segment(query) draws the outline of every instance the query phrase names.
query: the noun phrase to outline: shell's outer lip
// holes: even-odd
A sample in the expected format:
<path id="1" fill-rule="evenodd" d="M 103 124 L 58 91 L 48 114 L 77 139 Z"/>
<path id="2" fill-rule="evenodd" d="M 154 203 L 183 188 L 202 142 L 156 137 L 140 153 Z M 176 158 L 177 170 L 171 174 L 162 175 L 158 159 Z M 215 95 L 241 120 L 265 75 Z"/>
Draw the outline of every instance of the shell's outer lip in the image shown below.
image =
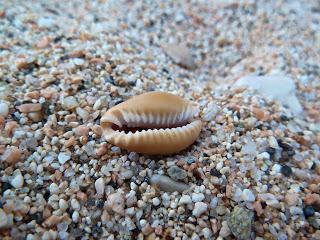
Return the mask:
<path id="1" fill-rule="evenodd" d="M 198 110 L 189 102 L 181 98 L 167 93 L 153 92 L 140 95 L 120 104 L 115 106 L 105 113 L 101 119 L 101 125 L 103 129 L 103 134 L 107 141 L 122 148 L 137 152 L 151 154 L 169 154 L 176 153 L 186 148 L 194 142 L 200 133 L 202 124 L 200 120 L 192 120 L 193 116 Z M 130 128 L 138 127 L 148 129 L 143 131 L 130 132 L 120 131 L 124 125 Z M 112 125 L 117 125 L 120 130 L 114 130 Z"/>

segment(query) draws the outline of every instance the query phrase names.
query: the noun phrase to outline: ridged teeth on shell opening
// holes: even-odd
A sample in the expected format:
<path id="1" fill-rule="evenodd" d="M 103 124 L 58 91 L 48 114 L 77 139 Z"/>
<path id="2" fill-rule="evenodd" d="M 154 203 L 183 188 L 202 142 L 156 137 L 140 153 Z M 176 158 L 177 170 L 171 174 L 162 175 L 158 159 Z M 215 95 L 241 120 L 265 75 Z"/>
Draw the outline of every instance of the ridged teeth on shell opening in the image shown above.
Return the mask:
<path id="1" fill-rule="evenodd" d="M 146 124 L 147 122 L 148 124 L 148 119 L 147 114 L 143 113 L 140 114 L 140 120 L 141 118 L 142 122 Z"/>

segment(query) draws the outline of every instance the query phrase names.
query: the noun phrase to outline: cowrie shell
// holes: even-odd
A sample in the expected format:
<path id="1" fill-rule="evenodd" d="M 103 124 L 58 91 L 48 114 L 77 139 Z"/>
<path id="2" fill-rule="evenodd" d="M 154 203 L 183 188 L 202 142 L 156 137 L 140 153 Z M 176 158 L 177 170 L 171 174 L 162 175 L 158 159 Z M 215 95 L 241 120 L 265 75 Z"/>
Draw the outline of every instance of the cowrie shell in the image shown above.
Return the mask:
<path id="1" fill-rule="evenodd" d="M 166 155 L 176 153 L 185 149 L 193 143 L 200 133 L 202 125 L 201 120 L 194 120 L 193 117 L 197 111 L 196 107 L 189 101 L 169 93 L 161 92 L 149 92 L 133 97 L 128 100 L 113 107 L 104 114 L 101 119 L 101 125 L 105 139 L 110 143 L 130 151 L 148 154 L 157 154 Z"/>

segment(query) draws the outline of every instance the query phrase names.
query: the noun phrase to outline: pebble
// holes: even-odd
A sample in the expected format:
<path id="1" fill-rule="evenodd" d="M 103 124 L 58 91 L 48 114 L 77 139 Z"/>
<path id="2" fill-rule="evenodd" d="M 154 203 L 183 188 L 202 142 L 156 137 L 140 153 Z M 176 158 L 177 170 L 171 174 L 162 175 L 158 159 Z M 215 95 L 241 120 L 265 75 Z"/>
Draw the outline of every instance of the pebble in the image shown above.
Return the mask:
<path id="1" fill-rule="evenodd" d="M 191 197 L 193 202 L 202 202 L 203 201 L 205 197 L 204 194 L 200 193 L 192 193 Z"/>
<path id="2" fill-rule="evenodd" d="M 123 179 L 131 179 L 134 175 L 133 171 L 129 169 L 123 169 L 120 173 L 120 178 Z"/>
<path id="3" fill-rule="evenodd" d="M 278 142 L 274 136 L 269 136 L 268 140 L 269 146 L 270 147 L 273 149 L 279 149 L 279 147 Z"/>
<path id="4" fill-rule="evenodd" d="M 292 206 L 296 206 L 298 202 L 299 196 L 299 194 L 297 193 L 289 192 L 287 193 L 286 193 L 285 197 L 285 201 L 289 207 Z"/>
<path id="5" fill-rule="evenodd" d="M 104 178 L 101 177 L 99 178 L 95 181 L 95 186 L 96 192 L 98 195 L 102 195 L 104 194 L 105 184 Z"/>
<path id="6" fill-rule="evenodd" d="M 64 211 L 66 211 L 68 207 L 68 202 L 66 200 L 62 199 L 60 199 L 59 202 L 59 208 Z"/>
<path id="7" fill-rule="evenodd" d="M 21 158 L 21 153 L 20 149 L 15 146 L 11 146 L 7 148 L 1 157 L 1 160 L 9 164 L 10 165 L 15 165 Z"/>
<path id="8" fill-rule="evenodd" d="M 30 112 L 29 114 L 28 112 L 28 116 L 27 114 L 28 118 L 29 118 L 34 122 L 40 122 L 43 118 L 43 114 L 40 112 Z"/>
<path id="9" fill-rule="evenodd" d="M 304 203 L 307 205 L 312 205 L 317 204 L 315 205 L 320 205 L 320 195 L 318 194 L 312 193 L 314 194 L 307 194 L 304 198 Z"/>
<path id="10" fill-rule="evenodd" d="M 177 182 L 167 176 L 163 175 L 158 175 L 156 174 L 152 176 L 150 180 L 151 184 L 154 184 L 159 186 L 160 190 L 168 192 L 173 192 L 177 191 L 178 192 L 182 192 L 190 188 L 190 186 L 186 184 L 179 182 Z"/>
<path id="11" fill-rule="evenodd" d="M 129 160 L 134 161 L 138 161 L 139 159 L 139 154 L 135 152 L 130 152 L 128 156 Z"/>
<path id="12" fill-rule="evenodd" d="M 171 166 L 168 170 L 168 174 L 172 179 L 176 181 L 185 179 L 187 176 L 187 175 L 186 171 L 179 167 L 175 166 Z"/>
<path id="13" fill-rule="evenodd" d="M 307 218 L 314 215 L 315 211 L 316 210 L 312 207 L 314 206 L 309 206 L 309 205 L 305 207 L 304 206 L 303 212 L 306 218 Z"/>
<path id="14" fill-rule="evenodd" d="M 285 165 L 281 167 L 281 172 L 284 176 L 288 177 L 292 174 L 292 170 L 291 167 L 290 167 L 286 165 Z"/>
<path id="15" fill-rule="evenodd" d="M 111 146 L 111 151 L 115 153 L 120 154 L 121 153 L 121 149 L 119 147 L 115 146 L 113 146 L 112 148 Z"/>
<path id="16" fill-rule="evenodd" d="M 217 207 L 219 199 L 216 197 L 212 198 L 212 199 L 210 203 L 210 207 L 214 209 L 215 208 Z"/>
<path id="17" fill-rule="evenodd" d="M 319 218 L 315 217 L 309 217 L 308 220 L 310 222 L 311 226 L 315 228 L 316 230 L 320 230 L 320 218 L 318 217 Z"/>
<path id="18" fill-rule="evenodd" d="M 107 201 L 107 205 L 110 209 L 111 210 L 121 215 L 124 215 L 125 211 L 125 201 L 122 193 L 116 192 L 118 193 L 114 193 L 108 196 Z"/>
<path id="19" fill-rule="evenodd" d="M 227 208 L 224 206 L 218 205 L 220 206 L 218 206 L 215 208 L 216 212 L 219 216 L 222 216 L 226 214 L 227 212 Z"/>
<path id="20" fill-rule="evenodd" d="M 17 189 L 22 188 L 22 187 L 24 183 L 24 179 L 22 175 L 20 174 L 22 173 L 19 173 L 15 175 L 11 181 L 12 182 L 10 182 L 13 187 Z"/>
<path id="21" fill-rule="evenodd" d="M 75 199 L 73 199 L 75 198 L 71 199 L 71 206 L 73 210 L 75 210 L 79 211 L 81 207 L 79 202 Z"/>
<path id="22" fill-rule="evenodd" d="M 28 104 L 23 104 L 16 107 L 19 111 L 23 113 L 38 112 L 42 110 L 42 105 L 39 103 L 26 103 Z"/>
<path id="23" fill-rule="evenodd" d="M 0 102 L 0 116 L 4 117 L 8 117 L 7 116 L 9 113 L 9 108 L 8 104 L 4 102 Z"/>
<path id="24" fill-rule="evenodd" d="M 250 239 L 250 237 L 252 229 L 252 224 L 254 216 L 254 213 L 250 210 L 247 209 L 243 207 L 235 206 L 231 214 L 227 219 L 227 222 L 230 229 L 234 236 L 235 236 L 240 239 Z"/>
<path id="25" fill-rule="evenodd" d="M 195 69 L 197 66 L 190 51 L 186 45 L 184 44 L 171 44 L 167 43 L 169 44 L 162 44 L 162 47 L 166 53 L 170 56 L 175 63 L 185 68 L 190 69 Z"/>
<path id="26" fill-rule="evenodd" d="M 7 135 L 10 136 L 12 135 L 14 129 L 18 127 L 18 125 L 16 121 L 11 121 L 7 122 L 4 129 Z"/>
<path id="27" fill-rule="evenodd" d="M 74 130 L 75 135 L 79 137 L 84 136 L 88 136 L 89 132 L 89 127 L 88 127 L 84 125 L 79 125 L 81 126 L 76 127 Z"/>
<path id="28" fill-rule="evenodd" d="M 72 221 L 75 223 L 77 223 L 79 219 L 80 214 L 79 213 L 78 211 L 74 211 L 72 214 Z"/>
<path id="29" fill-rule="evenodd" d="M 155 206 L 159 206 L 161 202 L 160 203 L 160 199 L 156 197 L 157 198 L 153 198 L 152 201 L 153 205 Z"/>
<path id="30" fill-rule="evenodd" d="M 90 115 L 89 112 L 82 108 L 78 107 L 76 108 L 76 112 L 80 117 L 81 118 L 85 121 L 86 121 L 88 120 Z"/>
<path id="31" fill-rule="evenodd" d="M 231 232 L 227 223 L 227 221 L 223 221 L 222 224 L 222 226 L 220 230 L 219 235 L 220 236 L 223 238 L 224 238 L 228 237 L 231 233 Z"/>
<path id="32" fill-rule="evenodd" d="M 195 217 L 199 217 L 204 213 L 206 212 L 208 207 L 206 203 L 200 202 L 196 202 L 193 210 L 192 213 Z"/>
<path id="33" fill-rule="evenodd" d="M 52 196 L 54 194 L 59 194 L 60 190 L 59 186 L 55 183 L 51 183 L 49 187 L 49 190 Z"/>
<path id="34" fill-rule="evenodd" d="M 6 227 L 8 222 L 7 214 L 3 211 L 4 210 L 0 208 L 0 229 L 2 229 Z"/>
<path id="35" fill-rule="evenodd" d="M 62 107 L 66 110 L 71 110 L 76 108 L 77 106 L 78 108 L 78 103 L 75 97 L 71 96 L 67 96 L 69 97 L 65 97 L 62 102 Z"/>
<path id="36" fill-rule="evenodd" d="M 59 223 L 61 222 L 64 217 L 65 216 L 63 216 L 52 215 L 48 217 L 43 223 L 44 226 L 47 227 L 51 227 L 55 226 Z"/>
<path id="37" fill-rule="evenodd" d="M 205 109 L 204 109 L 202 118 L 203 118 L 204 121 L 210 121 L 214 120 L 214 119 L 218 112 L 220 110 L 218 105 L 216 103 L 212 102 L 211 101 Z"/>
<path id="38" fill-rule="evenodd" d="M 190 196 L 188 195 L 182 195 L 182 196 L 179 201 L 178 205 L 188 204 L 192 203 L 192 200 Z"/>
<path id="39" fill-rule="evenodd" d="M 242 191 L 241 198 L 243 201 L 251 202 L 254 202 L 255 200 L 255 195 L 250 191 L 252 190 L 246 189 L 245 189 Z"/>
<path id="40" fill-rule="evenodd" d="M 64 164 L 71 159 L 71 157 L 70 153 L 64 152 L 60 152 L 58 156 L 58 159 L 59 163 L 63 165 Z"/>

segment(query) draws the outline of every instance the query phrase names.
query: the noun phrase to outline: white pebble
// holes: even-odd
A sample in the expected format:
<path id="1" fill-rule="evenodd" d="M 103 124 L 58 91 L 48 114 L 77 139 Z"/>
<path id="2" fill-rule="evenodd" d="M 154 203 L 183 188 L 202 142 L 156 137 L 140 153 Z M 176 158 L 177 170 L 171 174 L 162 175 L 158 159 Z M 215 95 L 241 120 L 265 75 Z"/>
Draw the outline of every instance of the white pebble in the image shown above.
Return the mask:
<path id="1" fill-rule="evenodd" d="M 202 202 L 198 202 L 194 204 L 196 205 L 195 206 L 192 213 L 195 217 L 197 217 L 202 216 L 200 215 L 207 211 L 207 204 Z"/>
<path id="2" fill-rule="evenodd" d="M 7 104 L 3 102 L 1 102 L 0 105 L 0 116 L 6 117 L 9 113 L 9 108 Z"/>
<path id="3" fill-rule="evenodd" d="M 250 202 L 254 202 L 255 200 L 255 195 L 248 189 L 244 189 L 242 192 L 241 199 L 244 201 Z"/>
<path id="4" fill-rule="evenodd" d="M 193 202 L 200 202 L 205 198 L 204 194 L 200 193 L 192 193 L 192 196 L 191 197 Z"/>
<path id="5" fill-rule="evenodd" d="M 103 195 L 105 187 L 105 183 L 103 178 L 102 177 L 100 178 L 95 181 L 95 185 L 96 193 L 99 195 Z"/>
<path id="6" fill-rule="evenodd" d="M 71 159 L 71 155 L 66 152 L 61 152 L 60 154 L 59 152 L 58 159 L 59 163 L 62 164 L 66 163 L 67 161 Z"/>
<path id="7" fill-rule="evenodd" d="M 228 226 L 227 221 L 223 221 L 222 224 L 222 226 L 220 230 L 219 235 L 220 236 L 223 238 L 224 238 L 228 237 L 231 233 L 231 232 Z"/>
<path id="8" fill-rule="evenodd" d="M 178 205 L 187 204 L 188 204 L 192 203 L 191 197 L 188 195 L 183 195 L 180 199 Z"/>
<path id="9" fill-rule="evenodd" d="M 279 149 L 279 146 L 277 141 L 275 137 L 273 136 L 269 136 L 268 141 L 269 142 L 269 146 L 275 149 Z"/>
<path id="10" fill-rule="evenodd" d="M 79 212 L 78 211 L 74 211 L 72 215 L 72 221 L 75 223 L 77 223 L 79 219 Z"/>
<path id="11" fill-rule="evenodd" d="M 76 99 L 74 98 L 76 97 L 71 96 L 67 96 L 69 97 L 64 98 L 62 102 L 62 107 L 66 110 L 70 110 L 76 108 L 78 105 L 78 103 Z"/>
<path id="12" fill-rule="evenodd" d="M 5 212 L 0 208 L 0 229 L 6 227 L 8 220 L 8 218 Z"/>
<path id="13" fill-rule="evenodd" d="M 50 190 L 51 195 L 54 194 L 58 194 L 59 192 L 59 188 L 57 184 L 55 183 L 51 183 L 49 187 L 49 192 Z"/>
<path id="14" fill-rule="evenodd" d="M 85 110 L 85 109 L 78 107 L 76 108 L 76 112 L 83 120 L 87 121 L 85 120 L 88 120 L 90 115 L 89 115 L 88 111 Z"/>
<path id="15" fill-rule="evenodd" d="M 71 202 L 71 207 L 75 210 L 79 211 L 80 210 L 80 206 L 79 202 L 75 199 L 72 199 Z"/>
<path id="16" fill-rule="evenodd" d="M 66 200 L 62 199 L 60 199 L 59 202 L 59 208 L 64 211 L 68 208 L 68 202 Z"/>
<path id="17" fill-rule="evenodd" d="M 216 208 L 218 204 L 218 200 L 220 200 L 216 197 L 215 197 L 211 200 L 210 205 L 211 208 Z"/>
<path id="18" fill-rule="evenodd" d="M 203 230 L 202 228 L 202 232 L 205 239 L 211 239 L 212 235 L 212 231 L 208 228 L 204 228 Z"/>
<path id="19" fill-rule="evenodd" d="M 267 152 L 263 152 L 257 155 L 257 159 L 262 160 L 269 160 L 270 158 L 270 154 Z"/>
<path id="20" fill-rule="evenodd" d="M 272 170 L 271 175 L 276 175 L 274 174 L 280 173 L 281 169 L 281 165 L 277 164 L 274 164 L 273 168 L 272 166 Z"/>
<path id="21" fill-rule="evenodd" d="M 18 189 L 16 188 L 20 188 L 22 187 L 24 183 L 24 179 L 22 175 L 21 174 L 17 174 L 11 181 L 11 185 L 15 188 Z"/>
<path id="22" fill-rule="evenodd" d="M 153 205 L 155 206 L 159 206 L 161 202 L 160 202 L 159 198 L 155 197 L 157 198 L 153 198 L 152 201 Z"/>

